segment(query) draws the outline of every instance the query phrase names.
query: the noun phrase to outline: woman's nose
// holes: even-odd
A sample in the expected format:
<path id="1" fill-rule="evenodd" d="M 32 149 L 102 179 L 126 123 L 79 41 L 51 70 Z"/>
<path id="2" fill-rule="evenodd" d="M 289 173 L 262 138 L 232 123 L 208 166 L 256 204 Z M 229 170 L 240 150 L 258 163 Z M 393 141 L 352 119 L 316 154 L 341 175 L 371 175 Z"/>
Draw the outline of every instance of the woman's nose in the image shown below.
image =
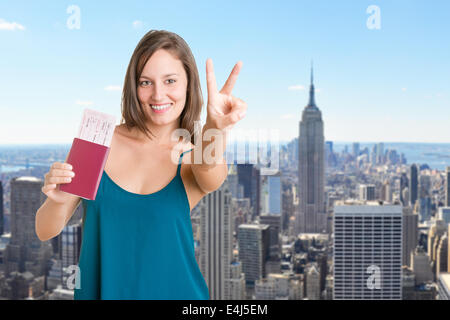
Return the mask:
<path id="1" fill-rule="evenodd" d="M 156 83 L 154 86 L 152 94 L 152 99 L 156 101 L 158 101 L 162 99 L 164 95 L 164 93 L 162 85 Z"/>

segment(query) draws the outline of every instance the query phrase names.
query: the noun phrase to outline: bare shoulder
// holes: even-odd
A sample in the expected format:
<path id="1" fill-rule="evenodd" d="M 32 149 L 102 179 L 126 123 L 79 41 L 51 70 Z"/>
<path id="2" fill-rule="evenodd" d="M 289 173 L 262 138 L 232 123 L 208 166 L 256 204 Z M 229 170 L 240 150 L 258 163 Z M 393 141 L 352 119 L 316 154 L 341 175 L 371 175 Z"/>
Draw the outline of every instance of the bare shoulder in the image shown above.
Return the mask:
<path id="1" fill-rule="evenodd" d="M 132 147 L 131 146 L 133 140 L 131 135 L 123 125 L 116 125 L 111 142 L 108 158 L 106 163 L 105 168 L 108 173 L 112 171 L 116 164 L 121 162 L 120 160 L 125 157 L 130 155 L 130 152 L 125 152 Z"/>

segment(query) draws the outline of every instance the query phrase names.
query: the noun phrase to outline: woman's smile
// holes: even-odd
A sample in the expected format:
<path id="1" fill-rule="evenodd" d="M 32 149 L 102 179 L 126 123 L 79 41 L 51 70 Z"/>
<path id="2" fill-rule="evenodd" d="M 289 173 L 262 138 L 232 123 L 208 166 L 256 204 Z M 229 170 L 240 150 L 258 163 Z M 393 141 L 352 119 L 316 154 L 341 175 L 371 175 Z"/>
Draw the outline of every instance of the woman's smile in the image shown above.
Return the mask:
<path id="1" fill-rule="evenodd" d="M 164 104 L 152 105 L 154 104 L 150 105 L 150 106 L 153 112 L 158 113 L 164 113 L 168 111 L 171 107 L 174 104 L 170 103 L 167 103 L 169 104 Z"/>

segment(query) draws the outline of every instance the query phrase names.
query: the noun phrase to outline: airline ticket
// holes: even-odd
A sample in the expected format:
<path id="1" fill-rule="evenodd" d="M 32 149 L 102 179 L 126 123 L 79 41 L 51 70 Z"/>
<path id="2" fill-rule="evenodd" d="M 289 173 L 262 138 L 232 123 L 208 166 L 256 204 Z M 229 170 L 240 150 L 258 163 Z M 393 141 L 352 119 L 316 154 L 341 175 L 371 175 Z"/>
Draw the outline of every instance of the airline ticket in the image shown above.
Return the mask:
<path id="1" fill-rule="evenodd" d="M 78 138 L 109 147 L 110 146 L 115 127 L 116 118 L 112 115 L 89 109 L 85 109 L 83 115 L 82 121 L 80 125 L 79 130 L 77 137 Z"/>

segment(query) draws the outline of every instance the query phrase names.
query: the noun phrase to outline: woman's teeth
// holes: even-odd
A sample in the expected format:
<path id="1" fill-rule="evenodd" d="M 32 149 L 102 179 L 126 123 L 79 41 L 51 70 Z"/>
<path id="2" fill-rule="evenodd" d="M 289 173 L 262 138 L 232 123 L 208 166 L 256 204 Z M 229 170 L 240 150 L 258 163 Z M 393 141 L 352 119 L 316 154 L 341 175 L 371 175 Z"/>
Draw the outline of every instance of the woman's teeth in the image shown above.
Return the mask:
<path id="1" fill-rule="evenodd" d="M 171 106 L 171 104 L 167 104 L 165 105 L 161 105 L 159 106 L 155 105 L 151 105 L 151 108 L 157 110 L 161 110 L 166 109 Z"/>

